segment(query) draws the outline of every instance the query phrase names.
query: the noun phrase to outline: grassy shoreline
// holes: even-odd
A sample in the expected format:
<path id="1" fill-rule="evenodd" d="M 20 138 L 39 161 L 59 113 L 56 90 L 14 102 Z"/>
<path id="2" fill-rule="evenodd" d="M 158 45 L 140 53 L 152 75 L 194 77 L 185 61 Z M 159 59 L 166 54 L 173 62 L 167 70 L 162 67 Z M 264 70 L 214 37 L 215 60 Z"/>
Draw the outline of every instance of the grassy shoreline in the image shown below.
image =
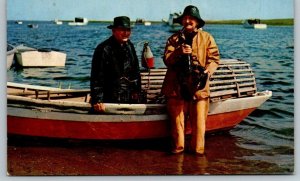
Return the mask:
<path id="1" fill-rule="evenodd" d="M 293 26 L 294 24 L 294 19 L 265 19 L 267 20 L 261 19 L 261 23 L 263 23 L 269 25 L 284 25 Z M 241 25 L 243 20 L 205 20 L 206 24 L 222 24 L 235 25 Z M 103 21 L 91 20 L 88 22 L 93 23 L 111 23 L 111 21 Z M 162 23 L 161 21 L 151 21 L 153 24 L 157 24 Z"/>
<path id="2" fill-rule="evenodd" d="M 287 25 L 291 26 L 294 25 L 294 19 L 266 19 L 268 20 L 261 19 L 261 23 L 269 25 Z M 242 21 L 244 20 L 208 20 L 207 19 L 206 24 L 231 24 L 233 25 L 242 24 Z"/>

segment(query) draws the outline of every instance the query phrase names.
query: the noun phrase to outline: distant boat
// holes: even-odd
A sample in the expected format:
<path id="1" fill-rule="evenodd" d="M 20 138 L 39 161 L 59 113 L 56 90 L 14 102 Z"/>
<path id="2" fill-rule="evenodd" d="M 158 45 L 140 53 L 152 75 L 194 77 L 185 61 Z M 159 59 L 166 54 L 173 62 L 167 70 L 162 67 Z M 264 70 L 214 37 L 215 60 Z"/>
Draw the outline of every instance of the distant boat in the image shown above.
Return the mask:
<path id="1" fill-rule="evenodd" d="M 57 19 L 56 20 L 55 18 L 54 23 L 58 25 L 62 25 L 63 23 L 63 22 Z"/>
<path id="2" fill-rule="evenodd" d="M 49 49 L 37 49 L 29 47 L 23 46 L 25 45 L 21 45 L 16 47 L 17 52 L 16 53 L 17 63 L 22 67 L 46 67 L 61 66 L 65 66 L 66 56 L 66 54 L 61 52 L 56 51 Z"/>
<path id="3" fill-rule="evenodd" d="M 169 31 L 171 32 L 175 32 L 179 31 L 182 27 L 181 26 L 178 22 L 174 21 L 181 15 L 180 11 L 179 13 L 175 12 L 176 13 L 171 13 L 169 14 L 169 18 L 167 22 L 166 23 L 169 27 Z"/>
<path id="4" fill-rule="evenodd" d="M 135 24 L 137 25 L 141 25 L 150 26 L 151 24 L 151 22 L 149 21 L 147 21 L 143 19 L 138 18 L 138 20 L 137 18 Z"/>
<path id="5" fill-rule="evenodd" d="M 30 28 L 38 28 L 38 24 L 28 24 L 27 26 Z"/>
<path id="6" fill-rule="evenodd" d="M 73 22 L 69 22 L 68 25 L 73 26 L 81 26 L 89 24 L 88 23 L 88 19 L 86 18 L 79 17 L 75 17 L 75 20 Z"/>
<path id="7" fill-rule="evenodd" d="M 23 24 L 23 22 L 21 21 L 15 21 L 15 24 Z"/>
<path id="8" fill-rule="evenodd" d="M 149 21 L 147 21 L 145 22 L 144 23 L 145 26 L 150 26 L 151 24 L 151 22 Z"/>
<path id="9" fill-rule="evenodd" d="M 247 19 L 242 22 L 243 23 L 243 27 L 246 28 L 261 29 L 266 29 L 267 27 L 267 25 L 266 24 L 262 24 L 260 19 Z"/>
<path id="10" fill-rule="evenodd" d="M 167 25 L 168 24 L 168 20 L 164 19 L 160 20 L 163 21 L 161 22 Z"/>
<path id="11" fill-rule="evenodd" d="M 13 62 L 15 51 L 16 53 L 16 48 L 13 46 L 9 44 L 7 44 L 7 70 L 11 68 Z"/>

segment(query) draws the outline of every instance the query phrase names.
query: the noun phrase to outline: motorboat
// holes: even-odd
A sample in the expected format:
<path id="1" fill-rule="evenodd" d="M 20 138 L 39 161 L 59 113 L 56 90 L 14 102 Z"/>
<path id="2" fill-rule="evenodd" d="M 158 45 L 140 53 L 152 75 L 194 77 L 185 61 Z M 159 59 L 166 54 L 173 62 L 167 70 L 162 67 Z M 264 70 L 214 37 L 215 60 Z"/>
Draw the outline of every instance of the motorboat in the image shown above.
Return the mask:
<path id="1" fill-rule="evenodd" d="M 244 19 L 242 23 L 244 28 L 248 28 L 259 29 L 265 29 L 267 28 L 267 24 L 265 24 L 261 23 L 261 20 L 259 19 L 246 19 L 245 21 Z"/>
<path id="2" fill-rule="evenodd" d="M 169 27 L 169 31 L 172 32 L 176 32 L 180 30 L 181 30 L 182 26 L 177 22 L 176 23 L 176 19 L 181 15 L 180 11 L 179 13 L 175 12 L 176 13 L 171 13 L 169 14 L 169 18 L 167 22 L 167 24 Z"/>
<path id="3" fill-rule="evenodd" d="M 77 17 L 74 18 L 76 19 L 72 22 L 69 22 L 68 25 L 73 26 L 83 26 L 88 24 L 88 22 L 89 22 L 87 18 Z"/>
<path id="4" fill-rule="evenodd" d="M 57 19 L 55 19 L 54 22 L 56 25 L 62 25 L 63 23 L 63 22 Z"/>
<path id="5" fill-rule="evenodd" d="M 139 18 L 137 19 L 136 20 L 135 25 L 140 25 L 151 26 L 152 23 L 149 21 L 144 20 L 144 19 Z"/>
<path id="6" fill-rule="evenodd" d="M 53 49 L 38 49 L 29 47 L 22 45 L 20 45 L 16 47 L 17 52 L 16 53 L 16 59 L 19 66 L 24 67 L 46 67 L 61 66 L 65 66 L 66 58 L 66 53 L 61 52 L 52 50 Z"/>
<path id="7" fill-rule="evenodd" d="M 142 90 L 146 98 L 145 102 L 134 104 L 105 103 L 106 109 L 103 114 L 94 114 L 90 112 L 89 93 L 90 95 L 90 89 L 65 89 L 43 86 L 24 84 L 11 82 L 7 82 L 7 130 L 8 134 L 58 138 L 119 140 L 117 139 L 144 139 L 165 137 L 170 136 L 170 124 L 168 115 L 166 110 L 165 99 L 160 93 L 160 91 L 166 71 L 165 67 L 160 69 L 150 69 L 141 73 L 142 85 Z M 253 111 L 260 106 L 272 96 L 272 92 L 267 90 L 258 92 L 253 71 L 248 63 L 244 61 L 232 59 L 224 59 L 210 79 L 210 107 L 208 117 L 206 124 L 206 131 L 210 132 L 230 129 L 234 127 L 242 121 Z"/>

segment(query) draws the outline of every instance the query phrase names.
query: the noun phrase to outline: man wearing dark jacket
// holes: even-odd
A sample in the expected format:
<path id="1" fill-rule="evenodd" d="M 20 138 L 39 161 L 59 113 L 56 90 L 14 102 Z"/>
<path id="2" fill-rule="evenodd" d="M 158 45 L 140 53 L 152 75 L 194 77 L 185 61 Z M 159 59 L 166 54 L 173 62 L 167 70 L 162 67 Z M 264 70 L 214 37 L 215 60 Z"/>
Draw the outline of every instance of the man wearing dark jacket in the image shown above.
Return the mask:
<path id="1" fill-rule="evenodd" d="M 131 33 L 130 19 L 125 16 L 115 17 L 114 20 L 113 25 L 109 25 L 107 28 L 112 29 L 112 36 L 98 45 L 94 52 L 92 62 L 90 87 L 91 89 L 91 100 L 92 110 L 98 113 L 105 112 L 104 102 L 109 103 L 134 103 L 138 101 L 138 95 L 141 89 L 141 81 L 140 77 L 139 64 L 135 49 L 129 38 Z"/>

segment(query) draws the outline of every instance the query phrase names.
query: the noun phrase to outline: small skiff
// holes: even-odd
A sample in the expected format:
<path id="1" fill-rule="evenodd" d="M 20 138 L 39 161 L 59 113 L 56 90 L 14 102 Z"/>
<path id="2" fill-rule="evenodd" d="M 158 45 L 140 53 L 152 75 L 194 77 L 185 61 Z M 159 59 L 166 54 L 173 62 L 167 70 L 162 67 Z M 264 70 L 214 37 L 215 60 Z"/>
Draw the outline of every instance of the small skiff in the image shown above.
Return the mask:
<path id="1" fill-rule="evenodd" d="M 22 67 L 48 67 L 61 66 L 65 66 L 66 58 L 66 53 L 56 51 L 49 49 L 37 49 L 29 47 L 27 47 L 23 45 L 20 45 L 16 47 L 17 51 L 16 53 L 17 63 Z"/>
<path id="2" fill-rule="evenodd" d="M 142 104 L 118 104 L 106 103 L 106 114 L 93 114 L 89 113 L 90 108 L 89 99 L 89 89 L 64 89 L 7 82 L 7 129 L 9 134 L 61 138 L 88 139 L 135 139 L 156 138 L 169 136 L 170 125 L 166 109 L 164 97 L 160 95 L 160 89 L 167 69 L 150 69 L 150 71 L 141 73 L 142 83 L 142 87 L 147 96 L 147 102 Z M 232 128 L 238 124 L 253 111 L 272 96 L 272 91 L 257 92 L 256 84 L 254 74 L 249 64 L 243 61 L 229 59 L 227 60 L 222 60 L 220 65 L 212 77 L 210 82 L 211 98 L 210 109 L 206 126 L 207 132 L 228 129 Z"/>

